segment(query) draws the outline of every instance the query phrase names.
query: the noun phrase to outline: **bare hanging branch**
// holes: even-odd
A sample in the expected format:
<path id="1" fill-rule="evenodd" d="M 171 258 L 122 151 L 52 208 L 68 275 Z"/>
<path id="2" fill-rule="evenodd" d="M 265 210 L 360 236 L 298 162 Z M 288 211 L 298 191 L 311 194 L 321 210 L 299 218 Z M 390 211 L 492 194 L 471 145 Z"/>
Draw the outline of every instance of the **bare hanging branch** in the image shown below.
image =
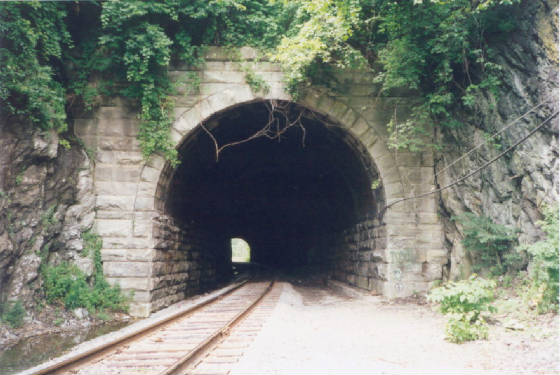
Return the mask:
<path id="1" fill-rule="evenodd" d="M 209 136 L 214 144 L 215 150 L 216 161 L 219 161 L 219 155 L 224 149 L 242 144 L 261 137 L 265 137 L 272 140 L 276 139 L 281 140 L 281 136 L 293 127 L 299 127 L 302 131 L 302 147 L 305 147 L 306 130 L 301 120 L 304 115 L 307 111 L 305 109 L 298 111 L 297 116 L 292 116 L 290 103 L 281 103 L 274 99 L 264 102 L 268 112 L 268 118 L 266 124 L 259 130 L 250 136 L 241 140 L 220 145 L 216 138 L 204 123 L 199 124 L 202 128 Z"/>

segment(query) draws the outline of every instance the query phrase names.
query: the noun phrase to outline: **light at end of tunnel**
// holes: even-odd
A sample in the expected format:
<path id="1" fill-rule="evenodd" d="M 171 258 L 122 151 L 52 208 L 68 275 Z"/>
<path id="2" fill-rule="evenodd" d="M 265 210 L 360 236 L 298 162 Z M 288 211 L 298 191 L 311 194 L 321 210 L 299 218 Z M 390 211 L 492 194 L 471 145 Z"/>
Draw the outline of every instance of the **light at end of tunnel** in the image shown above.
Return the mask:
<path id="1" fill-rule="evenodd" d="M 244 240 L 240 238 L 232 238 L 231 240 L 232 258 L 232 262 L 239 263 L 245 263 L 250 262 L 251 258 L 251 250 L 249 244 Z"/>

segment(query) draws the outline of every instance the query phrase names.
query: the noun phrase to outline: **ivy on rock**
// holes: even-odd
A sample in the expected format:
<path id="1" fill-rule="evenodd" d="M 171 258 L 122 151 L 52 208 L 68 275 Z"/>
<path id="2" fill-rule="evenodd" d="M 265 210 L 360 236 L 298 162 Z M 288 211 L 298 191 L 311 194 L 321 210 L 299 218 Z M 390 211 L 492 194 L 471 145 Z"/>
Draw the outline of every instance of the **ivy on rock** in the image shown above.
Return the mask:
<path id="1" fill-rule="evenodd" d="M 115 57 L 109 69 L 116 73 L 117 79 L 129 83 L 119 93 L 136 100 L 140 105 L 140 117 L 142 121 L 139 134 L 140 142 L 145 158 L 154 153 L 162 153 L 173 163 L 177 163 L 176 152 L 169 139 L 169 128 L 172 122 L 171 114 L 174 105 L 169 98 L 173 91 L 173 86 L 166 73 L 172 58 L 193 66 L 202 64 L 201 53 L 204 45 L 217 44 L 238 46 L 251 45 L 263 48 L 272 48 L 286 24 L 283 4 L 271 3 L 265 0 L 223 1 L 194 1 L 176 0 L 163 3 L 136 1 L 115 1 L 104 3 L 101 18 L 103 33 L 99 40 L 101 48 Z"/>

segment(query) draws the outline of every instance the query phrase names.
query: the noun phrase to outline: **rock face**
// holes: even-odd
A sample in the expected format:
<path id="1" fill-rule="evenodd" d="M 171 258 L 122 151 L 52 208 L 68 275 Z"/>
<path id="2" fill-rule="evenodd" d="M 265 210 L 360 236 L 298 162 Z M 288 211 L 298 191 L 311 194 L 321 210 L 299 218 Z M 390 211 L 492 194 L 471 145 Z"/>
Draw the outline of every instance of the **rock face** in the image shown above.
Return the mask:
<path id="1" fill-rule="evenodd" d="M 478 103 L 478 113 L 468 119 L 469 126 L 441 135 L 443 143 L 450 146 L 439 156 L 435 171 L 441 170 L 479 144 L 484 143 L 482 147 L 436 176 L 439 187 L 444 186 L 470 171 L 474 170 L 493 158 L 539 125 L 549 116 L 558 110 L 558 3 L 552 0 L 524 1 L 519 27 L 508 40 L 497 45 L 500 64 L 504 67 L 503 76 L 504 85 L 496 100 L 490 97 L 480 97 Z M 448 270 L 450 278 L 462 277 L 470 271 L 469 258 L 461 244 L 462 230 L 460 224 L 453 221 L 452 217 L 468 211 L 489 217 L 495 222 L 520 229 L 520 242 L 533 242 L 543 235 L 535 223 L 542 218 L 542 207 L 558 203 L 558 117 L 555 117 L 536 133 L 512 151 L 466 181 L 440 194 L 440 211 L 444 217 L 446 242 L 449 252 Z M 507 129 L 493 142 L 487 142 L 488 136 L 503 128 L 534 107 L 531 113 Z"/>
<path id="2" fill-rule="evenodd" d="M 79 145 L 73 145 L 69 150 L 60 146 L 58 136 L 55 132 L 46 132 L 29 125 L 3 121 L 0 124 L 0 196 L 0 303 L 9 300 L 20 300 L 29 308 L 39 301 L 35 298 L 41 287 L 40 268 L 42 263 L 64 260 L 73 261 L 84 271 L 91 273 L 93 268 L 90 259 L 81 257 L 79 253 L 82 249 L 81 233 L 92 226 L 94 200 L 90 162 L 86 154 Z"/>

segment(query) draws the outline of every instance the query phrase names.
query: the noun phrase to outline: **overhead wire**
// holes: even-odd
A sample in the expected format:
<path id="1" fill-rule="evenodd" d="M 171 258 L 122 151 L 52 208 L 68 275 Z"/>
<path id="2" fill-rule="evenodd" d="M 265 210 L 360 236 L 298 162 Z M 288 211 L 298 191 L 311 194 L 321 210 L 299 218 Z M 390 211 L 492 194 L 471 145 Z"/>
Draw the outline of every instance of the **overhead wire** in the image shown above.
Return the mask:
<path id="1" fill-rule="evenodd" d="M 519 121 L 534 111 L 541 106 L 549 102 L 551 100 L 543 101 L 530 109 L 522 115 L 512 121 L 505 126 L 500 130 L 492 135 L 488 140 L 496 138 L 499 135 L 503 133 L 503 132 L 511 127 Z M 452 162 L 440 170 L 436 172 L 434 177 L 436 177 L 443 172 L 458 162 L 462 160 L 478 149 L 486 144 L 486 142 L 482 142 L 463 155 Z"/>
<path id="2" fill-rule="evenodd" d="M 440 192 L 458 184 L 470 177 L 486 168 L 512 150 L 520 144 L 524 142 L 541 128 L 558 115 L 560 111 L 556 111 L 556 112 L 547 118 L 534 128 L 526 135 L 521 138 L 509 147 L 504 151 L 481 166 L 475 170 L 442 187 L 433 190 L 429 192 L 424 193 L 410 197 L 402 198 L 392 202 L 384 207 L 382 211 L 382 214 L 389 208 L 396 204 L 409 200 L 421 198 Z"/>

